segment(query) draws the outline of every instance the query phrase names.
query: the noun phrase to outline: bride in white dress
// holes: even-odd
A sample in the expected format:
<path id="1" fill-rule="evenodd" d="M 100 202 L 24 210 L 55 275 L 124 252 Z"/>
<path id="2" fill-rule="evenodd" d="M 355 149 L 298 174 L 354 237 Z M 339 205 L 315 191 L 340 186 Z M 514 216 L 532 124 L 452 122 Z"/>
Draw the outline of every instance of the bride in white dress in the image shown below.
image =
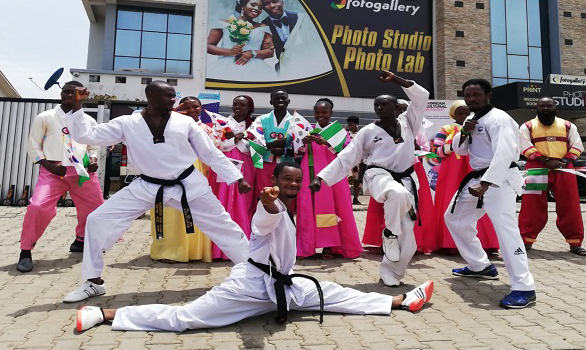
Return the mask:
<path id="1" fill-rule="evenodd" d="M 213 79 L 235 81 L 274 81 L 277 77 L 274 69 L 264 62 L 264 59 L 273 57 L 274 49 L 262 49 L 264 42 L 266 47 L 272 47 L 273 40 L 269 27 L 253 21 L 262 13 L 262 0 L 240 0 L 241 15 L 239 19 L 249 22 L 254 27 L 250 30 L 249 41 L 244 45 L 238 45 L 230 40 L 227 20 L 218 21 L 211 29 L 208 38 L 208 54 L 219 56 L 217 60 L 209 63 L 207 69 L 207 77 Z"/>

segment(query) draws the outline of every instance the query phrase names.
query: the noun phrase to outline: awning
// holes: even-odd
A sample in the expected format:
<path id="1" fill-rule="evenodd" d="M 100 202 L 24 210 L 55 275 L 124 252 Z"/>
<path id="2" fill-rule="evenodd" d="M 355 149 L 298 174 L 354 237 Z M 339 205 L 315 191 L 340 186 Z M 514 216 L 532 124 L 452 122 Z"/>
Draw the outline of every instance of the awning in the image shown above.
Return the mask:
<path id="1" fill-rule="evenodd" d="M 549 96 L 553 98 L 557 106 L 557 114 L 560 118 L 569 119 L 586 118 L 586 86 L 567 85 L 543 83 L 534 83 L 517 82 L 493 88 L 493 96 L 491 101 L 494 106 L 508 112 L 519 123 L 524 122 L 535 117 L 535 110 L 538 99 L 544 96 Z"/>

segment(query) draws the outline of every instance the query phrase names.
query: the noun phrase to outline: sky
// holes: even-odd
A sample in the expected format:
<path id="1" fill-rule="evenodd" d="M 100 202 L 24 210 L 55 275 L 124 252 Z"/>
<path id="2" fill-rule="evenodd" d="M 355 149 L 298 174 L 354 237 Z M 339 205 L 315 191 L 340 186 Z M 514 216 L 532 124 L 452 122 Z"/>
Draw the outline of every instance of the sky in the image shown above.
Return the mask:
<path id="1" fill-rule="evenodd" d="M 59 98 L 59 88 L 55 86 L 47 91 L 38 88 L 29 80 L 30 76 L 41 88 L 54 71 L 61 67 L 66 68 L 60 80 L 61 83 L 71 80 L 70 68 L 86 68 L 88 40 L 89 34 L 89 22 L 81 0 L 0 0 L 0 69 L 23 98 Z"/>

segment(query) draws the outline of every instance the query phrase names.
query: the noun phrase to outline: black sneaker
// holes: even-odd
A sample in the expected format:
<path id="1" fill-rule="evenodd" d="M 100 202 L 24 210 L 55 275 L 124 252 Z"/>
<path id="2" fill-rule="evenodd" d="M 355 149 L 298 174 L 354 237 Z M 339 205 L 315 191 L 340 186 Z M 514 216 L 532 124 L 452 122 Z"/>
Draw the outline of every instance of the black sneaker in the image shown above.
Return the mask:
<path id="1" fill-rule="evenodd" d="M 83 252 L 84 250 L 84 242 L 82 241 L 78 241 L 76 238 L 70 246 L 70 252 Z"/>
<path id="2" fill-rule="evenodd" d="M 32 257 L 23 257 L 21 258 L 20 258 L 16 268 L 19 272 L 23 272 L 23 273 L 32 271 L 33 267 Z"/>

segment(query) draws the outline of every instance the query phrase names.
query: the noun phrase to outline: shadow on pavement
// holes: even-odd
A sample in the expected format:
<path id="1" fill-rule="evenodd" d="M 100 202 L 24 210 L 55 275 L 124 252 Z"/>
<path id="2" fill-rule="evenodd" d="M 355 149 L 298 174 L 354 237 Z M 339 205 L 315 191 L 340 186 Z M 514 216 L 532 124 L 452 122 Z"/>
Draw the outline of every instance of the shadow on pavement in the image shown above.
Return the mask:
<path id="1" fill-rule="evenodd" d="M 8 275 L 12 276 L 29 275 L 38 275 L 36 276 L 46 275 L 59 274 L 66 270 L 69 270 L 72 266 L 81 262 L 81 255 L 78 254 L 74 255 L 73 254 L 69 257 L 64 259 L 58 259 L 48 260 L 44 259 L 36 260 L 33 255 L 33 270 L 29 272 L 23 273 L 16 270 L 16 266 L 18 262 L 18 257 L 15 257 L 14 262 L 0 267 L 0 271 L 6 271 Z"/>

